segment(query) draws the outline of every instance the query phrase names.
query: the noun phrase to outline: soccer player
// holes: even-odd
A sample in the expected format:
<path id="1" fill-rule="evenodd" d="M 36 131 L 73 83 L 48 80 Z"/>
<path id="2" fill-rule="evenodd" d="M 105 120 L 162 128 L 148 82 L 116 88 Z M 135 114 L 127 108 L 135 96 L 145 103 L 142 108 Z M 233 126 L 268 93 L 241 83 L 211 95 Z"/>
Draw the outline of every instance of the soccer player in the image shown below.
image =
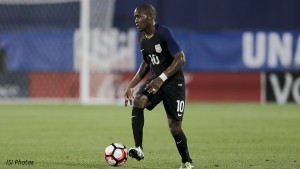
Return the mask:
<path id="1" fill-rule="evenodd" d="M 155 23 L 156 15 L 155 8 L 149 4 L 144 4 L 136 8 L 134 12 L 135 24 L 140 33 L 139 38 L 139 44 L 143 56 L 143 60 L 136 74 L 131 81 L 125 93 L 125 106 L 133 102 L 132 117 L 132 127 L 135 144 L 135 147 L 129 149 L 129 156 L 138 160 L 139 161 L 144 158 L 143 148 L 142 144 L 143 138 L 144 114 L 144 108 L 151 110 L 162 101 L 167 115 L 170 131 L 175 141 L 179 153 L 182 159 L 180 169 L 192 169 L 193 167 L 187 144 L 187 139 L 181 127 L 184 113 L 185 103 L 185 82 L 183 73 L 181 69 L 182 66 L 185 62 L 185 57 L 183 52 L 174 37 L 170 29 L 164 26 Z M 146 75 L 151 70 L 152 75 L 139 89 L 134 98 L 134 88 Z"/>

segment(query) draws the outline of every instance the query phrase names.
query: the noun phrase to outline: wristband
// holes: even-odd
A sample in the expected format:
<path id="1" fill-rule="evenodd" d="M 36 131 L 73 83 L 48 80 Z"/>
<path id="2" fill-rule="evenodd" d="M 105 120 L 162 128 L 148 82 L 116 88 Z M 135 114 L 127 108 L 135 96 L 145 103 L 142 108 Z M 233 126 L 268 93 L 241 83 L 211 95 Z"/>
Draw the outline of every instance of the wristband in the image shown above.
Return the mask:
<path id="1" fill-rule="evenodd" d="M 163 73 L 159 76 L 161 78 L 163 82 L 169 78 Z"/>

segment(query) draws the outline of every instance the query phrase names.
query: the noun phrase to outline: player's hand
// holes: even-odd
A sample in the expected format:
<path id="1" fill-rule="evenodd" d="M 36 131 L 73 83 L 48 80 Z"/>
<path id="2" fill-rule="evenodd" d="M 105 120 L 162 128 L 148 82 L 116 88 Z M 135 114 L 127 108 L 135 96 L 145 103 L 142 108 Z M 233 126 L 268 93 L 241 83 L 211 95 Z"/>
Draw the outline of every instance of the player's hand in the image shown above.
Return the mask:
<path id="1" fill-rule="evenodd" d="M 155 94 L 160 88 L 163 83 L 162 79 L 158 77 L 158 78 L 153 79 L 149 84 L 146 84 L 145 91 L 146 89 L 148 93 L 150 93 Z"/>
<path id="2" fill-rule="evenodd" d="M 127 107 L 129 101 L 130 106 L 131 104 L 132 106 L 132 102 L 134 98 L 133 94 L 134 90 L 134 88 L 128 88 L 125 93 L 124 95 L 125 103 L 125 107 Z"/>

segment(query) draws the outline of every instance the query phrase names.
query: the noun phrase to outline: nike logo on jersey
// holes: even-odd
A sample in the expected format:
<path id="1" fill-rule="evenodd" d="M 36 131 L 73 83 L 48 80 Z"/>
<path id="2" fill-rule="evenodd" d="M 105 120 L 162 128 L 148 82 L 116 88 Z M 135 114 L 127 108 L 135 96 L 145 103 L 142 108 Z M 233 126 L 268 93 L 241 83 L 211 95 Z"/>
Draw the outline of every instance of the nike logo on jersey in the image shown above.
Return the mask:
<path id="1" fill-rule="evenodd" d="M 141 52 L 145 51 L 143 50 L 145 49 L 141 49 Z"/>
<path id="2" fill-rule="evenodd" d="M 178 117 L 181 117 L 183 115 L 180 113 L 178 113 Z"/>
<path id="3" fill-rule="evenodd" d="M 137 117 L 135 116 L 131 116 L 131 118 Z"/>

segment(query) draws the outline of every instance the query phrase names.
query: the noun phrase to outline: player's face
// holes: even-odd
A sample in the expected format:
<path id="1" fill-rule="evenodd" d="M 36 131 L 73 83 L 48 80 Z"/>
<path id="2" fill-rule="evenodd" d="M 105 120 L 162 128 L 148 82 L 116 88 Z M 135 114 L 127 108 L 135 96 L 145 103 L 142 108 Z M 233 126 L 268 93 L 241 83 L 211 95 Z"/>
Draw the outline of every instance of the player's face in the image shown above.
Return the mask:
<path id="1" fill-rule="evenodd" d="M 147 15 L 137 8 L 136 10 L 135 8 L 134 14 L 135 22 L 137 29 L 141 32 L 142 32 L 148 29 L 149 26 L 151 22 L 151 19 Z"/>

